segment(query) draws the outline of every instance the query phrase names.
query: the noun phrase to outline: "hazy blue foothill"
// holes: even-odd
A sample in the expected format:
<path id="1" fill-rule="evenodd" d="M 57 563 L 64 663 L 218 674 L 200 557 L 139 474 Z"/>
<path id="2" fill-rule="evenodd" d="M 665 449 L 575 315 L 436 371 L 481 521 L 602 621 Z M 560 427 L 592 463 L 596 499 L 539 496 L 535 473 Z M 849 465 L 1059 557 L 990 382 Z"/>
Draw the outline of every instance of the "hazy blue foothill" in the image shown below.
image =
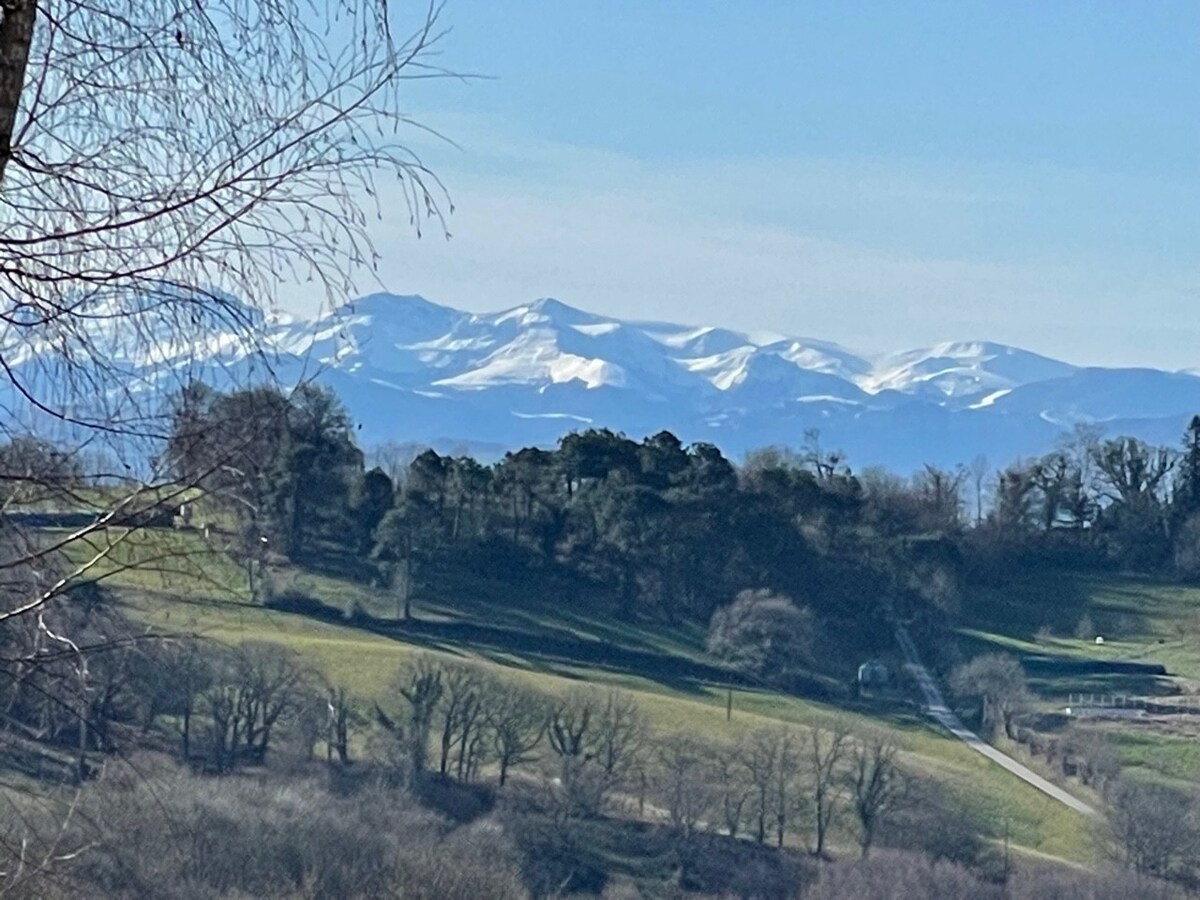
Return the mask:
<path id="1" fill-rule="evenodd" d="M 602 426 L 636 435 L 668 429 L 686 441 L 713 441 L 733 456 L 766 445 L 801 446 L 806 430 L 817 429 L 825 446 L 841 448 L 861 467 L 879 465 L 905 473 L 926 464 L 955 465 L 985 454 L 994 464 L 1046 453 L 1078 424 L 1092 425 L 1107 436 L 1132 435 L 1157 444 L 1174 443 L 1200 402 L 1200 376 L 1145 368 L 1079 367 L 1017 348 L 985 341 L 961 341 L 879 355 L 865 355 L 820 339 L 768 334 L 750 335 L 718 327 L 631 321 L 590 313 L 549 298 L 487 315 L 444 307 L 417 296 L 372 294 L 314 320 L 279 316 L 267 323 L 264 355 L 249 354 L 238 341 L 212 338 L 197 346 L 173 334 L 157 347 L 121 345 L 115 320 L 110 353 L 132 377 L 120 389 L 147 392 L 179 386 L 181 365 L 216 386 L 250 383 L 272 374 L 284 383 L 311 378 L 332 388 L 347 406 L 364 446 L 393 441 L 472 447 L 489 458 L 526 445 L 550 446 L 567 431 Z"/>

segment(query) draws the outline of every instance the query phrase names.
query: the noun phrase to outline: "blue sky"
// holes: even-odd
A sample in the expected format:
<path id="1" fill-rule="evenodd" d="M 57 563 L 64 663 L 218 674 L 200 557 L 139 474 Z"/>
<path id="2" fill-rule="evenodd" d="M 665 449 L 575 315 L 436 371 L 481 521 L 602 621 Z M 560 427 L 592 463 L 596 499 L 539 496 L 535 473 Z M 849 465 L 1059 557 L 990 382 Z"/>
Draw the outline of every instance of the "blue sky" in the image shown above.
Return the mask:
<path id="1" fill-rule="evenodd" d="M 1082 363 L 1200 368 L 1200 3 L 925 3 L 789 2 L 448 0 L 440 63 L 488 79 L 412 83 L 408 100 L 416 117 L 457 141 L 458 149 L 418 138 L 418 149 L 445 180 L 456 202 L 451 241 L 413 240 L 400 220 L 375 228 L 385 287 L 472 309 L 494 309 L 548 294 L 598 312 L 817 336 L 871 352 L 953 339 L 997 339 Z"/>

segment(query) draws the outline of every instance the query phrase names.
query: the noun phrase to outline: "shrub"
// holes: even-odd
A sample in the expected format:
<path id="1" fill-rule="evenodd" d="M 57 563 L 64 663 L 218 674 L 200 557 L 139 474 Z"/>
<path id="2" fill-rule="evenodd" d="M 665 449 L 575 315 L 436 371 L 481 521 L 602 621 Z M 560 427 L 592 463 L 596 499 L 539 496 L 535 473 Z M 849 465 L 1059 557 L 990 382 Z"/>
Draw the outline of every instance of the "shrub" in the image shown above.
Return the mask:
<path id="1" fill-rule="evenodd" d="M 764 590 L 743 590 L 731 605 L 717 610 L 711 620 L 708 641 L 709 652 L 751 676 L 785 683 L 811 660 L 813 625 L 812 615 L 806 608 L 798 606 L 790 599 Z"/>
<path id="2" fill-rule="evenodd" d="M 998 900 L 1004 895 L 999 887 L 983 883 L 969 871 L 954 863 L 936 863 L 929 858 L 918 854 L 900 853 L 892 851 L 866 858 L 852 865 L 829 865 L 822 868 L 819 882 L 805 897 L 812 900 L 900 900 L 904 898 L 937 898 L 943 900 Z"/>
<path id="3" fill-rule="evenodd" d="M 72 840 L 96 844 L 57 875 L 70 877 L 74 895 L 139 898 L 276 897 L 345 898 L 388 897 L 421 900 L 485 897 L 524 898 L 514 849 L 498 831 L 483 828 L 453 829 L 441 818 L 419 807 L 405 792 L 374 789 L 342 797 L 330 795 L 318 781 L 292 778 L 287 780 L 206 779 L 174 770 L 155 776 L 131 774 L 96 783 L 84 793 Z"/>

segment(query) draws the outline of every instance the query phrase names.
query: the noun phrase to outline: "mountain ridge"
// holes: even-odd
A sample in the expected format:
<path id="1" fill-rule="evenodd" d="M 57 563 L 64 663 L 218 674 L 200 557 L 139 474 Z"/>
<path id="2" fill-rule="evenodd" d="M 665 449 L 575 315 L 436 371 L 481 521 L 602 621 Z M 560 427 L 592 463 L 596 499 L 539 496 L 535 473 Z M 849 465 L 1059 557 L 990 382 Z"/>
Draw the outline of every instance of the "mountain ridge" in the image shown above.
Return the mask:
<path id="1" fill-rule="evenodd" d="M 317 321 L 318 330 L 340 320 L 354 331 L 361 347 L 383 338 L 388 347 L 366 351 L 374 365 L 389 376 L 376 379 L 440 404 L 437 435 L 416 411 L 382 428 L 379 411 L 348 401 L 364 432 L 380 440 L 458 438 L 509 447 L 552 442 L 572 427 L 609 427 L 635 434 L 669 428 L 688 441 L 708 440 L 735 454 L 769 443 L 799 444 L 808 430 L 818 428 L 827 444 L 841 446 L 859 466 L 880 464 L 906 471 L 925 462 L 952 465 L 985 453 L 997 463 L 1046 451 L 1077 423 L 1090 423 L 1110 432 L 1130 431 L 1149 440 L 1175 442 L 1191 412 L 1200 408 L 1200 377 L 1188 372 L 1082 366 L 988 340 L 943 341 L 924 348 L 865 355 L 828 340 L 769 332 L 749 333 L 715 325 L 688 325 L 656 320 L 626 320 L 582 310 L 550 296 L 492 312 L 470 313 L 414 295 L 375 294 L 364 297 Z M 396 340 L 402 332 L 412 337 L 433 317 L 444 333 Z M 352 360 L 317 353 L 323 364 L 353 371 Z"/>
<path id="2" fill-rule="evenodd" d="M 799 445 L 812 428 L 820 431 L 823 445 L 842 448 L 857 468 L 876 464 L 907 472 L 925 463 L 953 465 L 985 454 L 996 467 L 1016 457 L 1043 453 L 1078 423 L 1090 423 L 1111 434 L 1127 432 L 1160 443 L 1176 443 L 1190 415 L 1200 410 L 1200 376 L 1190 372 L 1078 366 L 1016 347 L 982 340 L 940 342 L 929 347 L 867 355 L 823 339 L 655 321 L 624 320 L 580 309 L 550 297 L 492 312 L 472 313 L 413 295 L 374 293 L 351 300 L 334 312 L 311 318 L 277 315 L 264 318 L 263 342 L 275 376 L 284 383 L 310 376 L 336 391 L 356 421 L 364 445 L 393 441 L 516 448 L 531 444 L 551 444 L 572 428 L 608 427 L 638 436 L 668 428 L 686 442 L 709 441 L 733 456 L 766 444 Z M 232 335 L 213 334 L 190 349 L 196 367 L 213 362 L 222 387 L 255 380 L 257 362 Z M 118 349 L 115 360 L 148 386 L 168 383 L 162 370 L 185 358 L 175 334 L 169 354 L 152 347 L 140 355 Z"/>

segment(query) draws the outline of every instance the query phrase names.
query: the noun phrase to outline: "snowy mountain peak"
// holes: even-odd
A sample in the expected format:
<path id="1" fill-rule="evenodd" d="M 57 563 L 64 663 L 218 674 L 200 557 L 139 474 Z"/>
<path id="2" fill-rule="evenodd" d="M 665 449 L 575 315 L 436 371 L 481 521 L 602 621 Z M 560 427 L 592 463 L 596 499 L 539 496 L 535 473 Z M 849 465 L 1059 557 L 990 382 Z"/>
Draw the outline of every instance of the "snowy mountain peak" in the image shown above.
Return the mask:
<path id="1" fill-rule="evenodd" d="M 1200 404 L 1200 376 L 1137 370 L 1084 369 L 1023 349 L 985 340 L 941 342 L 927 347 L 876 356 L 862 355 L 832 342 L 777 334 L 748 334 L 715 326 L 620 320 L 579 309 L 549 297 L 494 313 L 469 314 L 414 298 L 374 297 L 355 307 L 387 310 L 389 320 L 353 318 L 342 323 L 357 350 L 338 356 L 335 366 L 343 373 L 366 374 L 397 392 L 380 399 L 383 404 L 416 404 L 421 414 L 363 428 L 373 434 L 402 431 L 406 438 L 450 436 L 505 445 L 552 441 L 569 428 L 590 424 L 640 432 L 671 428 L 686 440 L 715 440 L 731 452 L 768 443 L 797 444 L 807 428 L 819 428 L 826 443 L 844 448 L 860 464 L 881 463 L 904 469 L 927 461 L 950 464 L 988 452 L 999 461 L 1048 449 L 1064 429 L 1079 421 L 1093 421 L 1163 441 L 1172 440 Z M 367 424 L 387 416 L 386 408 L 364 415 Z M 372 342 L 388 344 L 388 353 L 376 352 Z"/>
<path id="2" fill-rule="evenodd" d="M 987 341 L 943 342 L 930 347 L 890 354 L 876 360 L 871 372 L 860 378 L 858 384 L 873 394 L 885 390 L 895 390 L 906 393 L 919 393 L 923 390 L 950 400 L 974 399 L 1026 383 L 1067 376 L 1076 370 L 1074 366 L 1014 347 Z"/>
<path id="3" fill-rule="evenodd" d="M 607 320 L 568 305 L 556 299 L 547 297 L 489 316 L 482 317 L 496 323 L 515 322 L 522 326 L 547 325 L 559 327 L 568 327 L 593 324 Z"/>
<path id="4" fill-rule="evenodd" d="M 323 319 L 323 323 L 348 323 L 356 321 L 369 321 L 374 328 L 386 329 L 394 333 L 415 333 L 448 328 L 467 315 L 463 312 L 430 301 L 419 295 L 395 295 L 384 293 L 375 293 L 351 301 Z"/>
<path id="5" fill-rule="evenodd" d="M 1138 369 L 1081 368 L 1015 347 L 986 341 L 950 341 L 881 356 L 862 355 L 825 340 L 775 334 L 749 334 L 719 327 L 625 320 L 590 313 L 549 297 L 493 313 L 473 313 L 440 305 L 417 295 L 369 294 L 317 319 L 267 318 L 263 325 L 272 371 L 283 381 L 314 376 L 337 392 L 361 427 L 360 439 L 367 445 L 387 440 L 482 444 L 500 448 L 552 443 L 568 429 L 591 425 L 623 430 L 634 436 L 669 429 L 686 441 L 713 441 L 731 454 L 767 444 L 798 445 L 808 429 L 819 428 L 824 445 L 845 450 L 856 466 L 883 464 L 904 471 L 928 462 L 951 465 L 986 453 L 994 464 L 1047 451 L 1067 428 L 1080 421 L 1100 423 L 1112 433 L 1131 433 L 1159 443 L 1174 442 L 1200 406 L 1200 376 Z M 120 318 L 98 319 L 97 346 L 111 347 L 111 359 L 148 391 L 173 381 L 159 375 L 184 366 L 211 372 L 221 387 L 251 382 L 264 371 L 233 331 L 210 333 L 202 344 L 174 332 L 149 352 L 120 339 Z M 39 363 L 34 352 L 10 360 L 17 374 Z M 19 397 L 0 396 L 0 404 L 19 405 Z"/>

